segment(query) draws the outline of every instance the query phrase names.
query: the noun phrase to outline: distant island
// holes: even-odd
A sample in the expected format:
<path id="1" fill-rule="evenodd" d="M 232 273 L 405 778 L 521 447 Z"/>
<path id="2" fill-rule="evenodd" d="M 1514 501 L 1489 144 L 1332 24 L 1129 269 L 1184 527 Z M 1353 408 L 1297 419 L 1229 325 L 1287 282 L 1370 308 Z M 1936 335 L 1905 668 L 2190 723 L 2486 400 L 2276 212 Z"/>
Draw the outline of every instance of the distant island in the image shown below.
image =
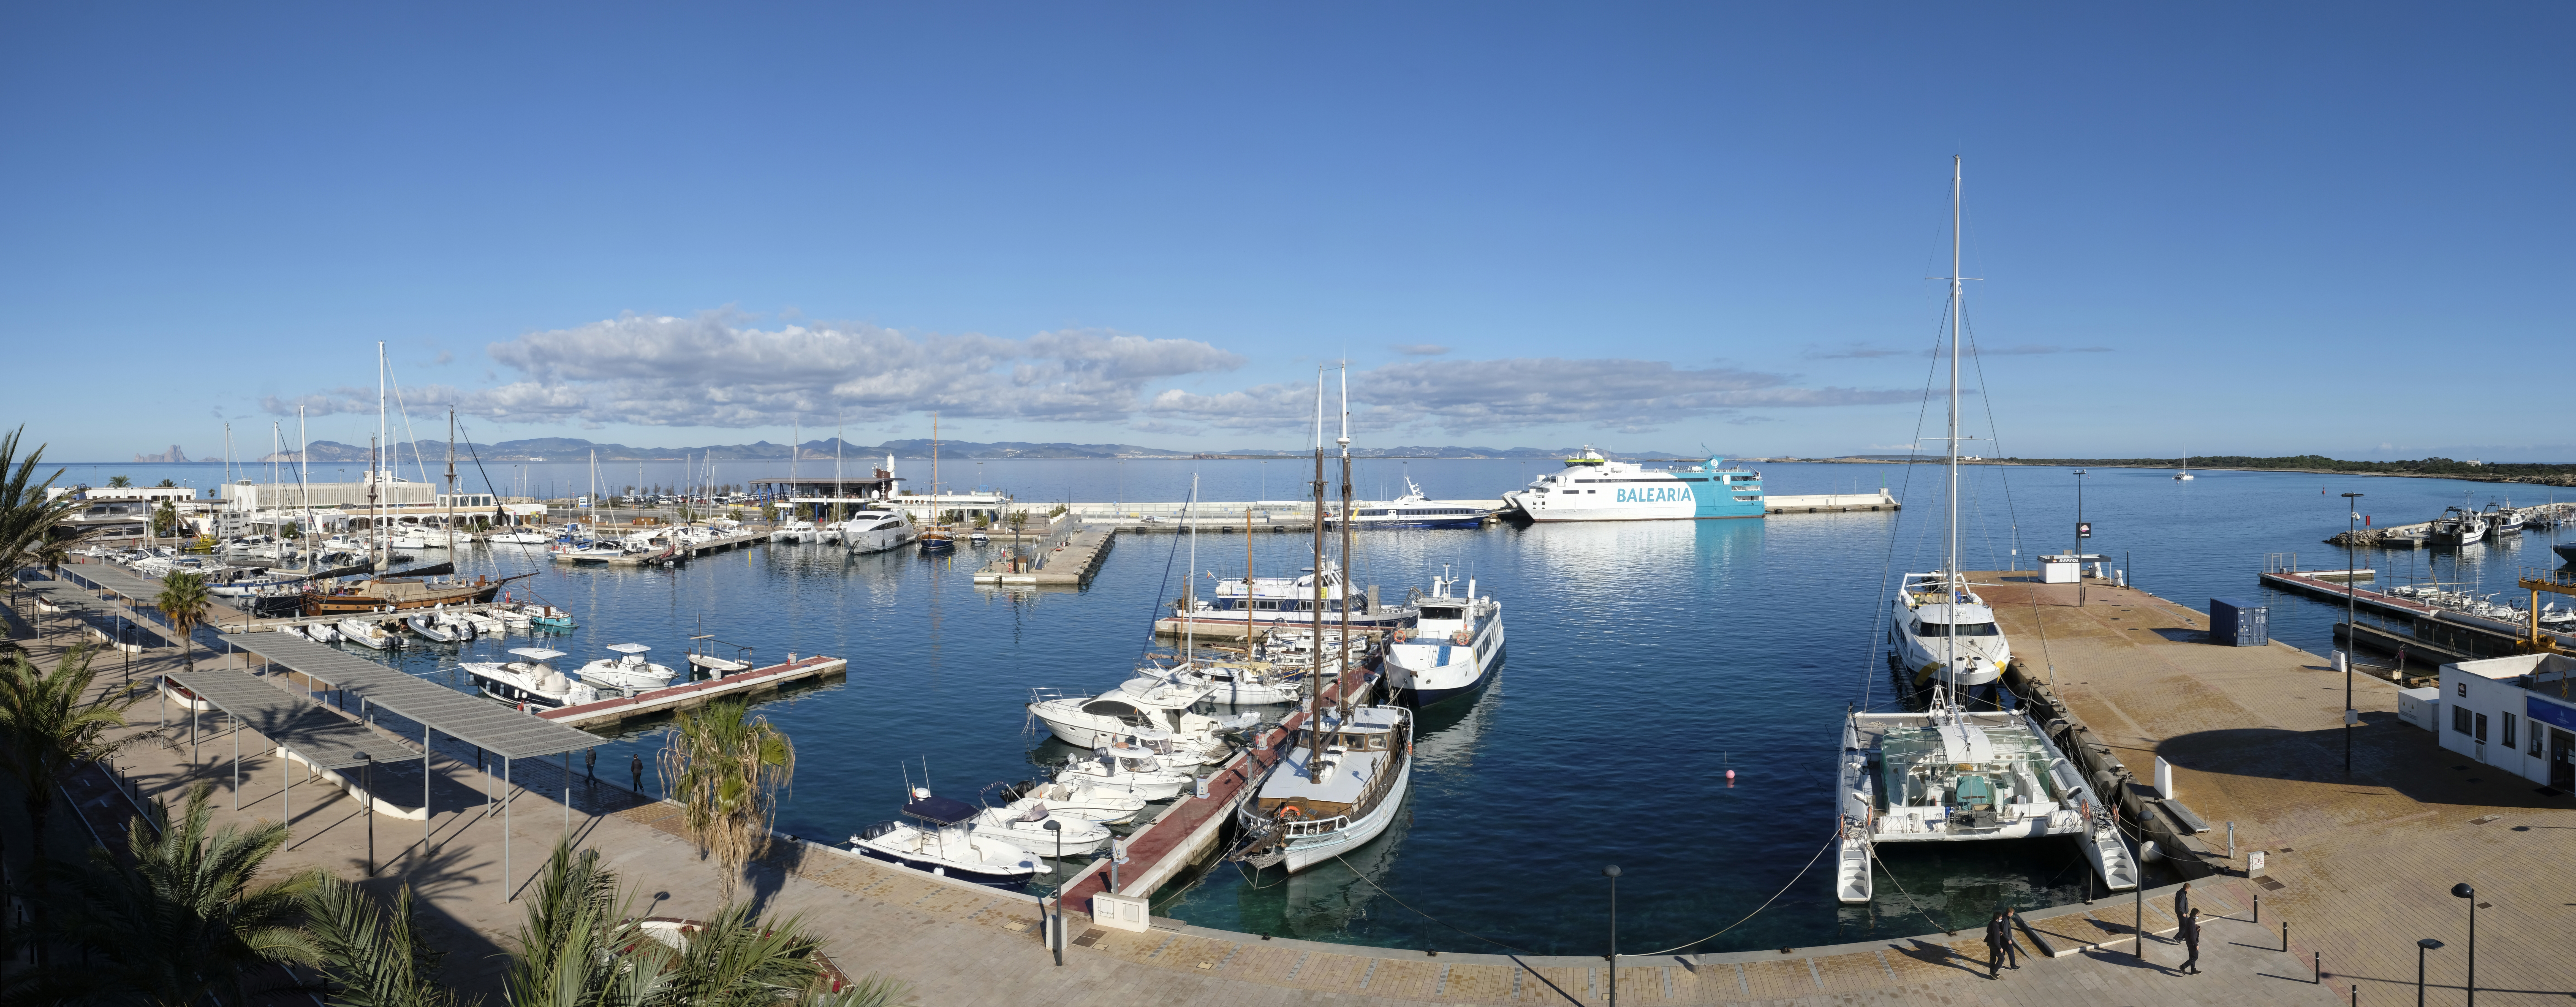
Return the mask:
<path id="1" fill-rule="evenodd" d="M 152 453 L 136 453 L 133 458 L 134 463 L 188 463 L 192 460 L 186 455 L 179 445 L 172 444 L 166 452 Z"/>
<path id="2" fill-rule="evenodd" d="M 2281 471 L 2409 477 L 2424 477 L 2576 487 L 2576 464 L 2499 462 L 2431 457 L 2413 460 L 2371 461 L 2343 460 L 2314 455 L 2271 457 L 2233 456 L 2193 456 L 2186 458 L 1990 458 L 1962 459 L 1968 464 L 2073 467 Z M 1871 456 L 1811 460 L 1819 461 L 1885 463 L 1891 462 L 1942 463 L 1941 456 Z"/>
<path id="3" fill-rule="evenodd" d="M 927 439 L 894 440 L 878 444 L 843 443 L 831 437 L 793 446 L 762 441 L 748 444 L 645 448 L 573 438 L 549 437 L 483 444 L 458 442 L 457 458 L 494 462 L 575 462 L 595 457 L 602 462 L 709 460 L 720 462 L 758 461 L 783 463 L 789 460 L 858 463 L 887 456 L 922 459 L 930 458 L 933 444 Z M 969 460 L 1032 459 L 1181 459 L 1302 457 L 1308 452 L 1297 450 L 1249 449 L 1221 452 L 1188 451 L 1118 443 L 1103 444 L 943 441 L 938 447 L 942 458 Z M 1564 458 L 1580 448 L 1436 446 L 1353 448 L 1354 457 L 1447 459 Z M 368 459 L 368 447 L 323 440 L 306 445 L 312 463 L 365 463 Z M 423 440 L 394 446 L 390 455 L 407 463 L 415 458 L 443 463 L 449 444 L 444 441 Z M 1667 452 L 1602 452 L 1604 456 L 1626 460 L 1680 457 Z M 265 455 L 253 461 L 287 463 L 300 460 L 296 451 Z M 167 460 L 137 456 L 138 461 Z"/>

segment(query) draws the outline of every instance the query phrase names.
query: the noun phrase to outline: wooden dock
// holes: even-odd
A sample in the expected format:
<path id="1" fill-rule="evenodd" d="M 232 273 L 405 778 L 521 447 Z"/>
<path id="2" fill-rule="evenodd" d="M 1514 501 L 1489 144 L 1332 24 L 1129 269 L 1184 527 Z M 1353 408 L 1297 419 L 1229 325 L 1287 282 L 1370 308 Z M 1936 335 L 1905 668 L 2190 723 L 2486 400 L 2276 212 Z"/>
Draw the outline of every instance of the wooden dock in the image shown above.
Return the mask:
<path id="1" fill-rule="evenodd" d="M 637 695 L 540 711 L 535 715 L 571 726 L 586 727 L 603 726 L 634 718 L 692 708 L 720 698 L 773 690 L 793 682 L 841 673 L 848 667 L 845 659 L 809 656 L 718 678 L 642 692 Z"/>
<path id="2" fill-rule="evenodd" d="M 1033 562 L 1014 555 L 995 560 L 973 574 L 974 584 L 1007 587 L 1081 587 L 1088 584 L 1106 557 L 1119 528 L 1085 525 L 1051 548 L 1044 547 Z"/>
<path id="3" fill-rule="evenodd" d="M 2334 581 L 2319 575 L 2322 571 L 2267 571 L 2260 576 L 2265 585 L 2330 602 L 2342 602 L 2349 595 L 2355 610 L 2403 619 L 2415 637 L 2448 653 L 2478 657 L 2501 656 L 2516 652 L 2511 645 L 2527 631 L 2526 627 L 2433 606 L 2404 597 L 2355 587 L 2348 591 L 2340 576 L 2345 572 L 2336 569 Z M 2576 635 L 2542 631 L 2563 646 L 2576 646 Z M 2377 643 L 2383 638 L 2366 632 L 2359 637 L 2362 643 Z"/>

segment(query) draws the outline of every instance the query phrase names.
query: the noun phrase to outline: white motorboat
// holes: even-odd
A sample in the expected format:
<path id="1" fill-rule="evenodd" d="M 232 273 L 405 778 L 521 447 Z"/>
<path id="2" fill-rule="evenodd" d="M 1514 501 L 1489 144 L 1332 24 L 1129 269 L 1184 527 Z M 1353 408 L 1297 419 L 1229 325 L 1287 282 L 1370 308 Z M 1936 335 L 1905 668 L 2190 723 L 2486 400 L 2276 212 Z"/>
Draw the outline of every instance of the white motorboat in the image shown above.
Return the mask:
<path id="1" fill-rule="evenodd" d="M 1193 624 L 1240 634 L 1247 627 L 1263 631 L 1313 624 L 1317 614 L 1316 575 L 1310 567 L 1294 578 L 1274 577 L 1233 578 L 1218 582 L 1211 597 L 1193 597 L 1174 604 L 1173 615 L 1162 624 L 1163 631 L 1176 633 Z M 1349 624 L 1356 628 L 1383 629 L 1407 624 L 1415 617 L 1411 607 L 1381 604 L 1370 591 L 1353 590 L 1338 565 L 1328 559 L 1323 565 L 1323 600 L 1320 605 L 1326 619 L 1339 624 L 1346 592 L 1350 606 Z"/>
<path id="2" fill-rule="evenodd" d="M 1407 474 L 1405 478 L 1406 492 L 1391 502 L 1365 502 L 1352 505 L 1350 523 L 1356 528 L 1396 528 L 1427 529 L 1480 527 L 1495 513 L 1492 509 L 1461 502 L 1431 500 Z M 1338 528 L 1343 520 L 1337 510 L 1328 512 L 1327 526 Z"/>
<path id="3" fill-rule="evenodd" d="M 373 649 L 384 650 L 396 648 L 402 645 L 401 637 L 388 629 L 381 623 L 357 618 L 348 618 L 340 621 L 336 627 L 344 639 Z"/>
<path id="4" fill-rule="evenodd" d="M 1459 584 L 1445 572 L 1433 580 L 1431 593 L 1411 602 L 1420 614 L 1417 625 L 1410 631 L 1398 630 L 1387 646 L 1383 666 L 1389 686 L 1408 696 L 1417 708 L 1481 690 L 1491 679 L 1491 671 L 1505 645 L 1500 602 L 1489 595 L 1478 596 L 1474 580 L 1467 580 L 1464 595 L 1452 594 Z"/>
<path id="5" fill-rule="evenodd" d="M 1072 760 L 1058 772 L 1054 781 L 1096 790 L 1126 791 L 1150 801 L 1166 800 L 1176 796 L 1195 782 L 1195 776 L 1170 767 L 1152 753 L 1132 748 L 1128 754 L 1112 754 L 1106 745 L 1090 757 Z"/>
<path id="6" fill-rule="evenodd" d="M 485 538 L 485 542 L 501 545 L 548 545 L 554 541 L 554 536 L 544 530 L 524 527 L 518 527 L 492 533 Z"/>
<path id="7" fill-rule="evenodd" d="M 815 533 L 815 522 L 800 519 L 788 521 L 777 526 L 770 535 L 771 542 L 786 544 L 797 544 L 810 541 Z"/>
<path id="8" fill-rule="evenodd" d="M 908 820 L 879 822 L 850 837 L 848 852 L 923 871 L 1016 891 L 1024 887 L 1040 868 L 1039 857 L 997 836 L 980 835 L 973 825 L 981 810 L 958 800 L 933 796 L 921 788 L 901 811 Z"/>
<path id="9" fill-rule="evenodd" d="M 302 629 L 306 637 L 318 643 L 330 643 L 337 642 L 343 639 L 342 634 L 331 625 L 323 623 L 305 624 Z"/>
<path id="10" fill-rule="evenodd" d="M 2489 530 L 2489 523 L 2483 515 L 2457 506 L 2447 507 L 2442 516 L 2432 521 L 2425 537 L 2426 544 L 2434 546 L 2460 547 L 2475 544 L 2484 540 Z"/>
<path id="11" fill-rule="evenodd" d="M 302 639 L 310 639 L 301 626 L 294 625 L 275 627 L 272 631 L 278 633 Z"/>
<path id="12" fill-rule="evenodd" d="M 1044 858 L 1056 858 L 1060 855 L 1085 855 L 1098 852 L 1108 847 L 1112 833 L 1107 825 L 1097 820 L 1056 809 L 1040 798 L 1023 798 L 1001 808 L 983 807 L 971 823 L 976 834 L 985 837 L 998 837 Z M 1059 827 L 1051 832 L 1045 827 L 1049 821 Z"/>
<path id="13" fill-rule="evenodd" d="M 610 644 L 607 649 L 618 652 L 620 657 L 594 660 L 581 667 L 577 673 L 582 681 L 597 687 L 616 689 L 632 693 L 668 686 L 677 676 L 673 668 L 647 662 L 643 655 L 651 650 L 650 646 L 634 643 Z"/>
<path id="14" fill-rule="evenodd" d="M 1228 746 L 1217 736 L 1239 724 L 1188 712 L 1192 706 L 1208 697 L 1208 688 L 1166 678 L 1135 678 L 1108 692 L 1090 696 L 1050 689 L 1033 689 L 1026 709 L 1058 738 L 1083 749 L 1097 749 L 1144 731 L 1172 739 L 1170 752 L 1204 762 L 1228 752 Z"/>
<path id="15" fill-rule="evenodd" d="M 458 612 L 442 613 L 442 618 L 463 623 L 467 626 L 478 636 L 500 635 L 506 632 L 507 626 L 502 620 L 484 612 L 459 613 Z"/>
<path id="16" fill-rule="evenodd" d="M 1056 814 L 1088 819 L 1106 825 L 1125 824 L 1151 803 L 1143 797 L 1125 789 L 1105 789 L 1088 786 L 1079 781 L 1067 782 L 1033 780 L 1022 784 L 1012 785 L 996 784 L 1002 797 L 1014 807 L 1024 801 L 1042 801 Z"/>
<path id="17" fill-rule="evenodd" d="M 1719 457 L 1662 469 L 1611 460 L 1586 445 L 1578 455 L 1565 459 L 1566 469 L 1537 478 L 1524 488 L 1503 495 L 1507 507 L 1535 522 L 1683 519 L 1762 518 L 1765 512 L 1760 474 L 1747 468 L 1725 466 Z"/>
<path id="18" fill-rule="evenodd" d="M 1935 680 L 1954 688 L 1995 683 L 2012 659 L 2009 645 L 1990 608 L 1955 569 L 1949 571 L 1906 574 L 1893 606 L 1889 631 L 1890 657 L 1908 671 L 1916 687 Z"/>
<path id="19" fill-rule="evenodd" d="M 562 652 L 541 648 L 512 648 L 509 652 L 525 660 L 510 662 L 460 662 L 483 694 L 517 705 L 546 708 L 590 702 L 599 698 L 596 690 L 586 684 L 571 680 L 546 662 L 564 656 Z"/>
<path id="20" fill-rule="evenodd" d="M 1364 706 L 1353 709 L 1347 722 L 1325 716 L 1308 721 L 1320 730 L 1301 730 L 1261 782 L 1254 798 L 1237 808 L 1237 821 L 1245 836 L 1228 858 L 1253 864 L 1256 868 L 1281 867 L 1292 874 L 1356 849 L 1380 835 L 1396 819 L 1408 792 L 1411 767 L 1413 712 L 1397 706 Z"/>
<path id="21" fill-rule="evenodd" d="M 448 548 L 446 542 L 433 542 L 426 531 L 421 529 L 401 529 L 393 532 L 386 541 L 387 548 L 395 550 L 419 551 Z"/>
<path id="22" fill-rule="evenodd" d="M 893 506 L 859 511 L 842 523 L 836 539 L 850 554 L 866 554 L 896 549 L 919 538 L 921 532 L 912 522 L 907 511 Z"/>
<path id="23" fill-rule="evenodd" d="M 1169 668 L 1150 666 L 1139 669 L 1139 676 L 1161 679 L 1177 676 L 1185 685 L 1205 689 L 1205 701 L 1234 706 L 1274 705 L 1298 702 L 1304 697 L 1309 670 L 1260 660 L 1218 660 L 1186 663 Z"/>
<path id="24" fill-rule="evenodd" d="M 1851 713 L 1845 722 L 1840 770 L 1837 899 L 1850 905 L 1869 902 L 1874 891 L 1868 864 L 1875 844 L 1972 841 L 2071 836 L 2112 892 L 2137 888 L 2141 876 L 2137 861 L 2119 833 L 2111 806 L 2095 794 L 2081 773 L 2025 711 L 1966 712 L 1947 689 L 1936 685 L 1928 712 Z"/>
<path id="25" fill-rule="evenodd" d="M 404 617 L 404 624 L 416 634 L 433 642 L 448 643 L 457 643 L 471 640 L 473 635 L 470 627 L 459 624 L 445 623 L 430 612 Z"/>

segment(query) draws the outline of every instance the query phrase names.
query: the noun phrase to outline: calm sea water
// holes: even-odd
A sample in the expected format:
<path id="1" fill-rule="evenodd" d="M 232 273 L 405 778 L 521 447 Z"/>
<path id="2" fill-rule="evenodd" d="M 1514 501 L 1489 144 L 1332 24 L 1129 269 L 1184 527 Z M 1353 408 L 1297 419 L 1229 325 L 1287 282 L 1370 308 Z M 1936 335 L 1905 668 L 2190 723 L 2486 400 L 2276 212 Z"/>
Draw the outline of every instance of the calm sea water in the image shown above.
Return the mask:
<path id="1" fill-rule="evenodd" d="M 1896 489 L 1915 506 L 1901 514 L 1794 515 L 1753 521 L 1564 525 L 1362 534 L 1355 572 L 1397 596 L 1448 566 L 1504 601 L 1511 643 L 1496 686 L 1478 698 L 1434 708 L 1423 717 L 1416 784 L 1404 823 L 1344 860 L 1289 879 L 1220 865 L 1161 892 L 1156 912 L 1211 926 L 1332 941 L 1472 952 L 1502 944 L 1541 953 L 1598 953 L 1607 906 L 1603 864 L 1622 866 L 1621 945 L 1635 952 L 1704 939 L 1778 894 L 1770 908 L 1699 950 L 1804 946 L 1969 923 L 1998 903 L 2054 904 L 2082 897 L 2088 868 L 2062 840 L 1883 851 L 1893 874 L 1873 907 L 1839 908 L 1817 869 L 1798 876 L 1828 839 L 1836 722 L 1848 704 L 1890 702 L 1875 620 L 1889 575 L 1938 565 L 1943 523 L 1937 466 L 1764 465 L 1772 494 Z M 961 798 L 994 781 L 1027 779 L 1046 750 L 1021 708 L 1033 686 L 1104 690 L 1129 676 L 1157 607 L 1191 567 L 1181 535 L 1122 536 L 1090 590 L 1014 595 L 972 587 L 983 552 L 933 559 L 907 551 L 853 559 L 829 547 L 763 546 L 667 570 L 557 569 L 534 553 L 475 546 L 459 558 L 466 572 L 538 572 L 530 587 L 578 616 L 580 629 L 549 644 L 588 661 L 613 642 L 646 642 L 670 663 L 699 631 L 756 648 L 764 661 L 795 651 L 848 657 L 848 678 L 764 701 L 759 710 L 795 738 L 800 766 L 779 827 L 826 840 L 892 815 L 907 778 Z M 2341 492 L 2363 492 L 2362 511 L 2391 522 L 2427 519 L 2448 503 L 2545 502 L 2547 490 L 2430 480 L 2213 472 L 2179 484 L 2162 471 L 2100 470 L 2082 480 L 2090 550 L 2123 558 L 2139 586 L 2199 609 L 2212 596 L 2266 596 L 2255 577 L 2270 552 L 2296 552 L 2309 568 L 2344 562 L 2322 539 L 2346 526 Z M 1288 461 L 949 463 L 943 482 L 1011 489 L 1032 500 L 1178 500 L 1198 474 L 1204 499 L 1293 498 L 1310 468 Z M 1970 469 L 1962 495 L 1963 547 L 1969 566 L 1999 569 L 2073 545 L 2077 481 L 2066 469 Z M 2548 531 L 2464 550 L 2361 556 L 2365 566 L 2508 588 L 2519 565 L 2556 564 Z M 1356 479 L 1364 496 L 1413 477 L 1436 497 L 1491 497 L 1555 466 L 1537 461 L 1362 462 Z M 2323 653 L 2339 606 L 2272 597 L 2275 637 Z M 456 661 L 493 659 L 516 638 L 402 653 L 407 671 L 462 686 Z M 1200 576 L 1238 576 L 1246 561 L 1246 537 L 1211 526 L 1197 541 Z M 1305 536 L 1259 534 L 1248 547 L 1260 573 L 1306 566 Z M 658 749 L 665 724 L 643 724 L 601 746 L 603 772 Z M 187 469 L 205 486 L 222 476 L 208 467 L 124 465 L 73 473 L 94 483 L 122 471 L 145 483 Z M 532 466 L 531 481 L 585 482 L 582 466 Z M 642 478 L 677 482 L 679 465 L 660 465 Z"/>

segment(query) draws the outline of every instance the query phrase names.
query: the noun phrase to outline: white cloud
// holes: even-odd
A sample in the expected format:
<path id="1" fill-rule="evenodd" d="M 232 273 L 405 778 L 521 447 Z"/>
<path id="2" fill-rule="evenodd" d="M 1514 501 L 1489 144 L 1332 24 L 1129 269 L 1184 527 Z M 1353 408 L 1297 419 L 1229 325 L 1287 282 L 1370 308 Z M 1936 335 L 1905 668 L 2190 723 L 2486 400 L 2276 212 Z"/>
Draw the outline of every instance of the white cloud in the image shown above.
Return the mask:
<path id="1" fill-rule="evenodd" d="M 1436 356 L 1448 354 L 1451 348 L 1446 346 L 1434 344 L 1407 344 L 1390 347 L 1397 353 L 1409 356 Z"/>
<path id="2" fill-rule="evenodd" d="M 1486 361 L 1408 361 L 1352 374 L 1353 422 L 1371 430 L 1429 427 L 1460 435 L 1547 425 L 1609 427 L 1626 433 L 1654 430 L 1675 422 L 1711 416 L 1734 416 L 1757 407 L 1816 407 L 1909 401 L 1915 392 L 1794 386 L 1788 376 L 1723 368 L 1683 369 L 1665 362 L 1615 359 L 1518 358 Z M 1167 389 L 1148 402 L 1145 410 L 1155 416 L 1184 418 L 1222 429 L 1289 431 L 1310 429 L 1314 412 L 1313 387 L 1283 382 L 1207 396 Z"/>
<path id="3" fill-rule="evenodd" d="M 1837 348 L 1811 347 L 1800 355 L 1810 359 L 1871 359 L 1909 355 L 1928 357 L 1941 355 L 1944 350 L 1937 348 L 1911 351 L 1856 343 Z M 2043 355 L 2065 353 L 2107 353 L 2115 351 L 2107 346 L 2070 347 L 2042 344 L 2019 344 L 2021 345 L 1979 348 L 1967 347 L 1966 354 L 1972 356 Z"/>

